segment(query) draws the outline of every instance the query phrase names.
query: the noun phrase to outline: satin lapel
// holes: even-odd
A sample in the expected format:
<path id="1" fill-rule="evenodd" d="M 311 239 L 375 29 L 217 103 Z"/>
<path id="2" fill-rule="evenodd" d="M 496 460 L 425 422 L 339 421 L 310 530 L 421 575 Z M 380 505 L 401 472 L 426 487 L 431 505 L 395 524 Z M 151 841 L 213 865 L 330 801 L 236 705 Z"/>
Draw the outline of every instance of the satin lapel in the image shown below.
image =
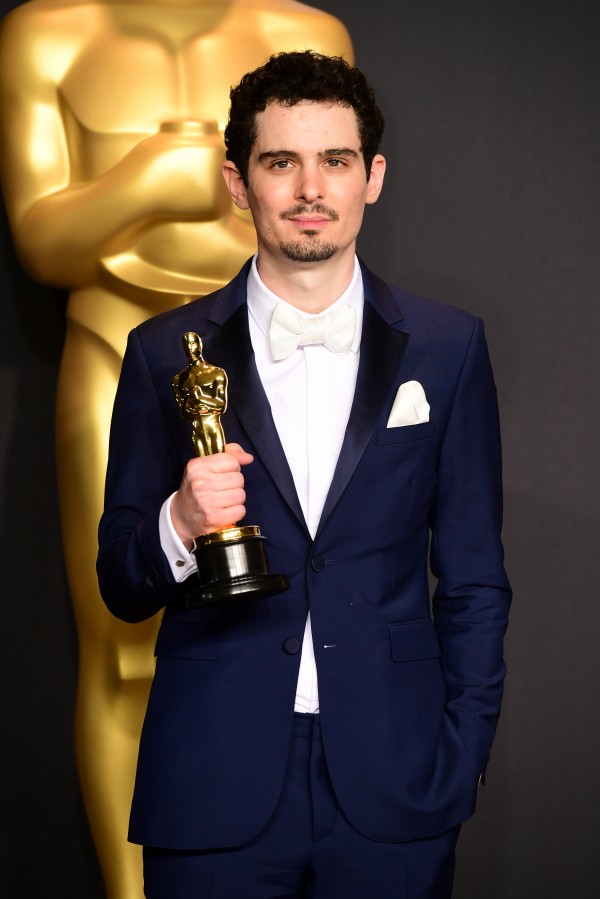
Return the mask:
<path id="1" fill-rule="evenodd" d="M 392 310 L 385 295 L 390 293 L 388 287 L 363 269 L 365 285 L 365 300 L 358 375 L 355 393 L 348 424 L 338 461 L 317 531 L 318 536 L 350 480 L 371 437 L 374 428 L 386 404 L 391 402 L 390 397 L 408 341 L 409 335 L 390 324 L 388 319 L 399 318 L 397 305 Z M 369 287 L 373 291 L 374 303 L 367 301 Z M 382 298 L 384 302 L 378 303 L 376 297 Z"/>
<path id="2" fill-rule="evenodd" d="M 247 306 L 244 302 L 211 336 L 205 347 L 206 360 L 222 367 L 228 375 L 228 408 L 237 418 L 245 431 L 252 446 L 244 447 L 260 456 L 281 495 L 301 522 L 305 524 L 292 475 L 274 424 L 270 407 L 256 367 L 249 331 Z"/>

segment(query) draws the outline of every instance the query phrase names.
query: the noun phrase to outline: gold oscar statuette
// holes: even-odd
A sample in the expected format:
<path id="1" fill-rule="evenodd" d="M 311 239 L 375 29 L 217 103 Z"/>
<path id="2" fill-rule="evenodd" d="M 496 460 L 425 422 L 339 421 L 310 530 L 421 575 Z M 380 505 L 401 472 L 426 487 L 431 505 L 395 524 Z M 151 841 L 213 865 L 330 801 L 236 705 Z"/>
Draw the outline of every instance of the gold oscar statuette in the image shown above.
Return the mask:
<path id="1" fill-rule="evenodd" d="M 161 615 L 133 624 L 113 618 L 100 597 L 96 577 L 97 527 L 102 512 L 111 415 L 128 333 L 148 318 L 224 287 L 256 249 L 256 235 L 250 214 L 234 206 L 222 176 L 223 130 L 227 121 L 230 87 L 274 53 L 308 48 L 353 60 L 352 44 L 344 24 L 326 12 L 294 0 L 15 0 L 0 26 L 0 180 L 8 221 L 21 261 L 39 282 L 68 288 L 67 327 L 58 383 L 56 443 L 64 553 L 78 636 L 79 660 L 75 725 L 79 780 L 108 899 L 143 899 L 142 850 L 126 840 L 141 728 L 155 666 L 153 651 Z M 14 295 L 26 316 L 31 300 L 26 290 Z"/>
<path id="2" fill-rule="evenodd" d="M 241 597 L 258 598 L 278 593 L 288 589 L 290 584 L 283 574 L 274 574 L 269 571 L 264 539 L 258 526 L 232 524 L 217 531 L 196 537 L 193 550 L 198 568 L 199 585 L 187 592 L 186 605 L 192 607 Z M 188 366 L 172 379 L 172 388 L 182 417 L 191 424 L 193 445 L 197 457 L 225 451 L 225 440 L 220 418 L 227 405 L 227 375 L 223 369 L 205 362 L 202 353 L 202 341 L 195 332 L 187 332 L 181 337 L 189 362 Z"/>

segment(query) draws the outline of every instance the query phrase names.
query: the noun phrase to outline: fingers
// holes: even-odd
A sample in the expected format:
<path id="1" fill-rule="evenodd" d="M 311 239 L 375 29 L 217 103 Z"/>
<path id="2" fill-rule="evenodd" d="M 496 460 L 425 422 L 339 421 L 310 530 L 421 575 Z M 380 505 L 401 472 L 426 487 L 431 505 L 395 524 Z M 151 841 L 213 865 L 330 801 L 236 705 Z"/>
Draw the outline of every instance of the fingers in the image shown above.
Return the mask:
<path id="1" fill-rule="evenodd" d="M 248 464 L 253 461 L 253 456 L 245 451 L 239 444 L 233 443 L 227 443 L 225 449 L 225 453 L 232 456 L 236 459 L 240 466 Z"/>
<path id="2" fill-rule="evenodd" d="M 173 499 L 171 506 L 171 518 L 176 531 L 184 544 L 190 549 L 196 536 L 218 530 L 243 518 L 246 514 L 244 482 L 241 466 L 252 462 L 254 458 L 237 444 L 227 444 L 225 452 L 203 457 L 191 459 L 186 466 L 180 487 Z"/>

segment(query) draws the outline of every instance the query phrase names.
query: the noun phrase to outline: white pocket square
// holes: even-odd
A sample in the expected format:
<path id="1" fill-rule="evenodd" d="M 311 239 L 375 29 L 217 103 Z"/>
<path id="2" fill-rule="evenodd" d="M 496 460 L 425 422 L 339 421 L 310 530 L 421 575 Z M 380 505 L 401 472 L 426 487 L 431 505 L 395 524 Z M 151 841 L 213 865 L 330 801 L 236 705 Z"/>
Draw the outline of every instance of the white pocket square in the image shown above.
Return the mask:
<path id="1" fill-rule="evenodd" d="M 407 426 L 429 422 L 430 407 L 427 401 L 423 387 L 419 382 L 413 380 L 400 385 L 387 423 L 387 428 Z"/>

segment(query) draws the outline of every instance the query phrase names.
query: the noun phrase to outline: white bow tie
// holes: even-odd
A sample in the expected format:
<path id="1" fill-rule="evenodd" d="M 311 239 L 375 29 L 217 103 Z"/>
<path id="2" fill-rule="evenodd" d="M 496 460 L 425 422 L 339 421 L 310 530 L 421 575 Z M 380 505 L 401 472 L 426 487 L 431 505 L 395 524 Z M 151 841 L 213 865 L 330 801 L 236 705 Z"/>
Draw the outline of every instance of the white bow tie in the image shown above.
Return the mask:
<path id="1" fill-rule="evenodd" d="M 276 361 L 286 358 L 300 346 L 322 344 L 335 354 L 346 355 L 351 347 L 356 327 L 356 312 L 354 308 L 344 305 L 320 316 L 313 318 L 304 318 L 286 304 L 278 303 L 272 314 L 269 332 L 269 340 L 272 358 Z"/>

